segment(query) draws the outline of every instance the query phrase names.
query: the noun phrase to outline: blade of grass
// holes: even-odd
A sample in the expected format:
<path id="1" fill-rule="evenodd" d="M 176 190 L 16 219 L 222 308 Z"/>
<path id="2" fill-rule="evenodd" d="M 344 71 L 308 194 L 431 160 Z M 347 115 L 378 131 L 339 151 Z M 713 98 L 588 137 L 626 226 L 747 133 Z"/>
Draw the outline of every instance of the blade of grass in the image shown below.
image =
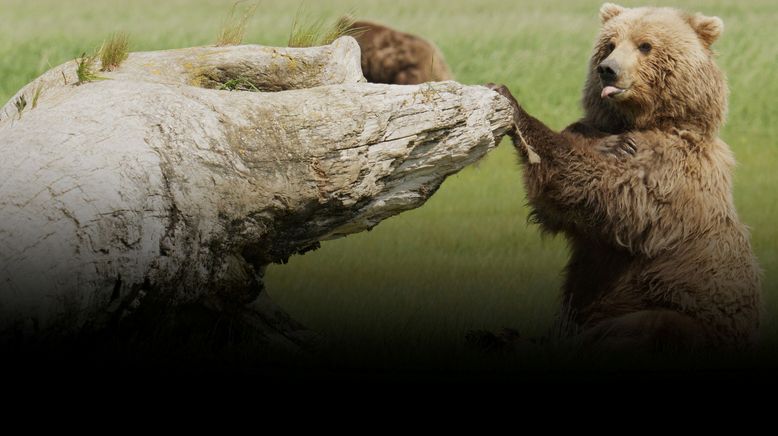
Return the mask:
<path id="1" fill-rule="evenodd" d="M 339 18 L 322 37 L 320 41 L 322 45 L 326 45 L 330 44 L 342 36 L 357 36 L 365 32 L 366 28 L 354 27 L 356 20 L 351 13 Z"/>
<path id="2" fill-rule="evenodd" d="M 319 45 L 326 45 L 330 44 L 341 36 L 351 35 L 353 36 L 362 33 L 365 29 L 358 28 L 354 27 L 356 20 L 349 14 L 344 15 L 329 26 L 325 25 L 325 21 L 321 18 L 314 19 L 312 20 L 302 14 L 302 9 L 298 9 L 293 21 L 288 42 L 288 47 L 309 47 Z"/>
<path id="3" fill-rule="evenodd" d="M 241 44 L 245 36 L 246 28 L 248 21 L 254 16 L 259 4 L 255 3 L 246 7 L 241 15 L 236 15 L 237 9 L 239 4 L 243 3 L 243 1 L 239 1 L 234 3 L 227 18 L 223 22 L 222 27 L 216 39 L 216 46 L 238 45 Z"/>
<path id="4" fill-rule="evenodd" d="M 221 90 L 240 91 L 244 91 L 261 92 L 249 79 L 242 77 L 230 80 L 224 83 L 216 89 Z"/>
<path id="5" fill-rule="evenodd" d="M 27 102 L 26 97 L 22 94 L 14 103 L 15 108 L 17 109 L 18 117 L 20 120 L 22 116 L 22 113 L 27 106 Z"/>
<path id="6" fill-rule="evenodd" d="M 32 105 L 32 109 L 36 109 L 41 94 L 43 89 L 43 83 L 40 83 L 36 88 L 33 95 Z"/>
<path id="7" fill-rule="evenodd" d="M 104 41 L 99 51 L 99 55 L 101 62 L 101 71 L 112 71 L 119 67 L 122 62 L 127 59 L 129 52 L 129 38 L 128 34 L 121 32 L 112 34 L 106 41 Z"/>
<path id="8" fill-rule="evenodd" d="M 76 59 L 77 67 L 76 71 L 78 79 L 77 85 L 79 85 L 98 80 L 105 80 L 106 78 L 97 75 L 94 70 L 94 65 L 96 58 L 96 54 L 87 55 L 85 51 L 80 58 Z"/>
<path id="9" fill-rule="evenodd" d="M 318 19 L 311 21 L 307 18 L 301 17 L 299 8 L 293 20 L 293 21 L 288 42 L 288 47 L 308 47 L 315 46 L 317 42 L 322 36 L 324 23 L 322 19 Z"/>

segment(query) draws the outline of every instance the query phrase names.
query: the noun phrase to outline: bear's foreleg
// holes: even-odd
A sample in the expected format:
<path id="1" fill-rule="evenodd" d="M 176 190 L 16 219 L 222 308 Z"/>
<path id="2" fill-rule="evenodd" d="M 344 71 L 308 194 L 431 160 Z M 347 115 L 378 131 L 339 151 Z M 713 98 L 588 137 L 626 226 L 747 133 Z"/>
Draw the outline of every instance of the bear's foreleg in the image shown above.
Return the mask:
<path id="1" fill-rule="evenodd" d="M 522 158 L 526 192 L 536 217 L 547 230 L 554 231 L 570 228 L 591 232 L 594 236 L 633 250 L 639 250 L 650 229 L 657 228 L 662 215 L 650 212 L 661 208 L 660 201 L 650 191 L 644 180 L 655 160 L 651 155 L 652 146 L 660 139 L 655 132 L 630 132 L 614 135 L 577 123 L 560 133 L 554 131 L 525 111 L 506 87 L 491 84 L 487 86 L 509 99 L 514 109 L 515 132 L 509 132 Z M 541 160 L 536 163 L 531 163 L 527 148 L 534 150 Z M 666 180 L 668 186 L 675 185 L 672 180 Z M 521 145 L 524 140 L 529 147 Z M 666 177 L 677 177 L 675 173 Z"/>

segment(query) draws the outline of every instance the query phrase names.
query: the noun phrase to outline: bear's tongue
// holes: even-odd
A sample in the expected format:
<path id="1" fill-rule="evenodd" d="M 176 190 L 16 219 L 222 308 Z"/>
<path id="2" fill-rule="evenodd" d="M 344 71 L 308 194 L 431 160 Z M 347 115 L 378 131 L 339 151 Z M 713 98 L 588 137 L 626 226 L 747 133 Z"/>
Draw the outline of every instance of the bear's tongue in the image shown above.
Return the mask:
<path id="1" fill-rule="evenodd" d="M 623 89 L 612 86 L 605 86 L 602 90 L 601 94 L 601 98 L 604 98 L 609 97 L 612 95 L 617 94 L 623 91 Z"/>

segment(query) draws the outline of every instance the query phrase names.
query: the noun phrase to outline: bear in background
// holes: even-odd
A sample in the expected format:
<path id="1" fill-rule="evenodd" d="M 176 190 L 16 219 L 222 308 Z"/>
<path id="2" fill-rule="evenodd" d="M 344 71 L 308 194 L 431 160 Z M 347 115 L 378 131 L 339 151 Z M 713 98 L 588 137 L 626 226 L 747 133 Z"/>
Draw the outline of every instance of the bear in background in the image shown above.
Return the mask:
<path id="1" fill-rule="evenodd" d="M 626 8 L 606 2 L 600 11 L 602 26 L 596 42 L 583 95 L 584 117 L 558 134 L 527 113 L 504 86 L 488 85 L 512 101 L 516 128 L 511 135 L 521 158 L 527 195 L 536 220 L 546 232 L 564 234 L 572 247 L 563 289 L 564 307 L 560 322 L 575 326 L 575 333 L 584 343 L 610 350 L 727 350 L 747 348 L 755 342 L 762 309 L 759 268 L 750 245 L 748 229 L 738 219 L 732 196 L 733 156 L 727 144 L 717 137 L 727 111 L 727 88 L 724 76 L 716 64 L 711 46 L 724 30 L 721 19 L 669 8 Z"/>
<path id="2" fill-rule="evenodd" d="M 354 37 L 360 45 L 362 58 L 361 63 L 364 76 L 369 82 L 378 83 L 408 85 L 439 81 L 453 80 L 453 76 L 440 50 L 432 43 L 420 37 L 395 30 L 379 24 L 367 21 L 353 21 L 347 29 L 348 34 Z"/>

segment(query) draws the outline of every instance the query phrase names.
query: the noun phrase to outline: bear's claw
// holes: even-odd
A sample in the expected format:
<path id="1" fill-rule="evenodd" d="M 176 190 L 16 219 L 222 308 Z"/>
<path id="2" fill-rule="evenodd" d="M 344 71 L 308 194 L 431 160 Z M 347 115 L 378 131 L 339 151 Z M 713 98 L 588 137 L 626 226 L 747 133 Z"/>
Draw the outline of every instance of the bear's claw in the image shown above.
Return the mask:
<path id="1" fill-rule="evenodd" d="M 486 87 L 492 90 L 505 97 L 514 104 L 518 104 L 515 98 L 510 91 L 505 85 L 492 83 L 491 82 L 484 85 Z"/>

